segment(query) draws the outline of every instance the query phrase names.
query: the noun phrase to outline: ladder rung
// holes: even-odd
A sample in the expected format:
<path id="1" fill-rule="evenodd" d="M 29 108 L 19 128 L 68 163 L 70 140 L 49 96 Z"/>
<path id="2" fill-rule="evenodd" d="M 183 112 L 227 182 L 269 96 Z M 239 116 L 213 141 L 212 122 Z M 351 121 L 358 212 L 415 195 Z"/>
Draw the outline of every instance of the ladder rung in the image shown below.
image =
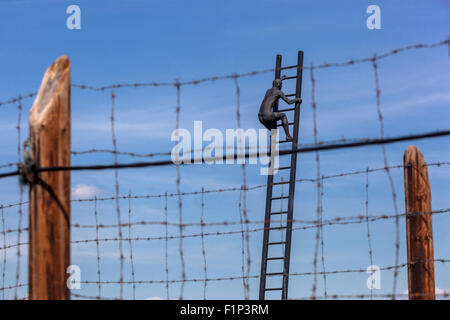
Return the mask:
<path id="1" fill-rule="evenodd" d="M 269 214 L 273 215 L 284 214 L 288 214 L 288 211 L 281 211 L 279 212 L 272 212 Z"/>
<path id="2" fill-rule="evenodd" d="M 275 272 L 271 273 L 266 273 L 266 276 L 273 276 L 280 275 L 284 275 L 284 273 L 282 272 Z"/>
<path id="3" fill-rule="evenodd" d="M 269 242 L 268 245 L 281 245 L 287 243 L 285 241 L 282 241 L 278 242 Z"/>
<path id="4" fill-rule="evenodd" d="M 279 127 L 284 125 L 281 123 L 276 125 Z M 288 125 L 292 125 L 295 123 L 293 122 L 289 122 Z"/>
<path id="5" fill-rule="evenodd" d="M 296 76 L 288 76 L 290 77 L 285 77 L 284 80 L 292 79 L 296 79 L 298 77 Z"/>
<path id="6" fill-rule="evenodd" d="M 286 109 L 278 110 L 278 112 L 286 112 L 293 111 L 297 108 L 290 108 Z"/>
<path id="7" fill-rule="evenodd" d="M 277 143 L 284 143 L 293 142 L 293 140 L 282 140 Z"/>
<path id="8" fill-rule="evenodd" d="M 289 181 L 284 181 L 282 182 L 278 182 L 272 184 L 274 185 L 278 185 L 287 184 L 291 182 Z"/>
<path id="9" fill-rule="evenodd" d="M 298 65 L 290 65 L 292 66 L 281 67 L 280 70 L 284 70 L 289 69 L 297 68 Z"/>
<path id="10" fill-rule="evenodd" d="M 278 230 L 285 229 L 288 227 L 284 226 L 279 226 L 281 227 L 273 227 L 267 229 L 269 230 Z"/>
<path id="11" fill-rule="evenodd" d="M 281 167 L 277 169 L 279 170 L 284 170 L 292 168 L 289 166 L 285 166 L 287 167 Z"/>
<path id="12" fill-rule="evenodd" d="M 288 97 L 297 96 L 295 95 L 297 94 L 288 94 L 284 96 Z"/>
<path id="13" fill-rule="evenodd" d="M 270 199 L 272 200 L 276 200 L 287 199 L 290 197 L 286 196 L 282 196 L 284 197 L 276 197 Z"/>
<path id="14" fill-rule="evenodd" d="M 284 289 L 281 288 L 266 288 L 263 290 L 268 291 L 279 291 Z"/>
<path id="15" fill-rule="evenodd" d="M 283 260 L 286 258 L 282 257 L 269 257 L 271 258 L 266 258 L 266 260 Z"/>

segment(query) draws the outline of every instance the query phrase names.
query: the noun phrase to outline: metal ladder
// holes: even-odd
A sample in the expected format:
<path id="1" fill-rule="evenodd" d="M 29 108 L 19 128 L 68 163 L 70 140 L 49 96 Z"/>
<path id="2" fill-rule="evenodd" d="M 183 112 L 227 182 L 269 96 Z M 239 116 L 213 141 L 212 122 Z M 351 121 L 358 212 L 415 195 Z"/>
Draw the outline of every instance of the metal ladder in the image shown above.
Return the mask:
<path id="1" fill-rule="evenodd" d="M 268 174 L 265 216 L 264 233 L 263 239 L 261 269 L 259 299 L 264 300 L 268 291 L 281 291 L 281 299 L 286 301 L 288 294 L 288 287 L 291 245 L 294 198 L 296 173 L 297 153 L 293 152 L 290 156 L 290 165 L 278 168 L 279 171 L 290 170 L 289 181 L 274 181 L 276 176 Z M 282 55 L 277 55 L 276 60 L 275 75 L 275 79 L 281 78 L 281 71 L 283 70 L 296 68 L 297 72 L 296 76 L 287 77 L 283 80 L 296 79 L 296 90 L 295 94 L 286 94 L 287 97 L 292 97 L 301 98 L 303 62 L 303 51 L 298 51 L 298 65 L 285 67 L 281 67 Z M 292 135 L 294 141 L 279 141 L 280 144 L 292 144 L 292 150 L 297 149 L 300 114 L 300 104 L 296 102 L 295 107 L 279 110 L 277 105 L 274 111 L 285 112 L 289 119 L 289 112 L 294 112 L 294 121 L 289 123 L 290 132 L 293 125 Z M 289 185 L 289 192 L 288 197 L 284 195 L 273 197 L 273 187 L 286 185 Z M 271 261 L 283 261 L 283 272 L 266 272 Z M 266 277 L 282 276 L 282 281 L 281 286 L 269 287 L 266 286 Z M 283 201 L 288 200 L 287 211 L 272 211 L 273 202 Z M 285 239 L 280 239 L 283 241 L 274 241 L 270 237 L 270 231 L 274 230 L 285 231 Z M 285 223 L 279 226 L 271 226 L 271 220 L 274 215 L 281 218 L 286 216 Z M 269 247 L 274 248 L 279 246 L 282 253 L 284 250 L 284 255 L 269 257 Z M 276 127 L 282 126 L 279 122 Z"/>

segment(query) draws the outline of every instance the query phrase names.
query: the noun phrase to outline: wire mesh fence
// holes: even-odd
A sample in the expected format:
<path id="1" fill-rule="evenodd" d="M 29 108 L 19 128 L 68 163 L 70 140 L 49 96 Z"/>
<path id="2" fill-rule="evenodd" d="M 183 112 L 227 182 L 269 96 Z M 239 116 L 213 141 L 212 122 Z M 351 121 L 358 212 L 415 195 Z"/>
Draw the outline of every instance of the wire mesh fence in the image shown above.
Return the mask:
<path id="1" fill-rule="evenodd" d="M 183 111 L 181 95 L 183 87 L 224 80 L 232 80 L 235 88 L 235 116 L 237 128 L 241 128 L 241 89 L 239 78 L 252 77 L 275 71 L 267 69 L 247 73 L 215 76 L 197 80 L 154 83 L 127 83 L 98 87 L 74 83 L 72 87 L 86 91 L 108 93 L 110 101 L 110 120 L 112 149 L 96 148 L 72 152 L 72 156 L 109 154 L 113 156 L 113 164 L 42 168 L 37 171 L 114 169 L 113 196 L 98 196 L 72 199 L 71 249 L 73 253 L 72 264 L 82 264 L 81 289 L 72 289 L 72 297 L 83 299 L 139 299 L 146 298 L 179 299 L 190 298 L 201 299 L 231 297 L 249 299 L 255 297 L 259 274 L 255 271 L 264 225 L 263 210 L 258 213 L 254 206 L 264 196 L 265 184 L 249 184 L 247 163 L 241 164 L 241 181 L 233 187 L 201 187 L 191 191 L 183 191 L 182 165 L 174 165 L 171 160 L 129 163 L 119 163 L 119 157 L 144 158 L 170 157 L 171 152 L 142 153 L 119 150 L 116 128 L 117 115 L 116 102 L 119 90 L 142 87 L 174 87 L 176 92 L 175 129 L 180 129 L 180 117 Z M 290 299 L 349 299 L 408 298 L 407 292 L 399 290 L 399 280 L 404 282 L 408 262 L 402 262 L 401 245 L 403 219 L 406 215 L 399 207 L 400 198 L 395 187 L 394 174 L 403 172 L 403 165 L 390 165 L 385 145 L 394 142 L 449 135 L 449 131 L 442 131 L 389 138 L 385 136 L 384 121 L 381 104 L 379 61 L 406 51 L 450 45 L 449 39 L 437 43 L 413 45 L 371 57 L 343 62 L 307 66 L 311 87 L 310 98 L 313 115 L 313 143 L 301 145 L 297 152 L 314 153 L 315 177 L 296 179 L 299 186 L 310 184 L 314 189 L 316 204 L 305 206 L 314 212 L 310 219 L 302 218 L 303 204 L 312 199 L 302 197 L 296 200 L 293 227 L 295 235 L 312 231 L 314 242 L 294 245 L 294 254 L 300 257 L 294 264 L 289 275 L 292 279 Z M 379 137 L 320 141 L 318 137 L 317 110 L 321 106 L 316 100 L 316 70 L 339 68 L 364 63 L 370 64 L 373 71 Z M 28 289 L 26 263 L 28 226 L 25 221 L 28 213 L 24 184 L 20 184 L 18 203 L 0 203 L 2 244 L 0 251 L 2 258 L 2 277 L 0 290 L 3 299 L 25 299 Z M 373 144 L 381 145 L 382 166 L 322 174 L 320 150 L 342 149 Z M 175 176 L 170 176 L 176 186 L 173 192 L 163 190 L 159 193 L 136 194 L 121 187 L 120 169 L 164 166 L 176 166 Z M 374 245 L 374 238 L 383 232 L 378 223 L 393 225 L 393 263 L 379 266 L 379 271 L 393 271 L 388 278 L 392 288 L 381 293 L 365 287 L 368 274 L 367 267 L 377 261 L 374 256 L 379 246 Z M 333 245 L 325 236 L 332 230 L 356 225 L 354 242 L 365 243 L 366 266 L 334 268 Z M 339 214 L 324 217 L 328 183 L 344 183 L 361 185 L 362 195 L 360 215 Z M 385 174 L 393 211 L 370 214 L 372 175 Z M 17 163 L 0 164 L 0 169 L 8 169 L 20 165 L 23 157 L 22 143 L 23 139 L 22 120 L 23 101 L 35 97 L 38 93 L 29 93 L 0 103 L 0 107 L 17 106 Z M 364 285 L 357 287 L 349 286 L 350 294 L 345 291 L 346 287 L 333 279 L 340 275 L 351 275 Z M 448 268 L 450 257 L 445 250 L 435 252 L 437 273 Z M 448 216 L 449 206 L 432 210 L 433 217 L 439 219 Z M 444 160 L 427 164 L 429 168 L 444 170 L 450 163 Z M 19 170 L 0 172 L 2 178 L 18 176 Z M 450 292 L 443 290 L 437 292 L 438 297 L 447 298 Z M 231 253 L 224 244 L 228 242 L 233 243 Z M 288 154 L 293 151 L 281 150 L 280 154 Z M 303 191 L 299 187 L 296 199 Z M 216 203 L 228 203 L 225 208 Z M 272 225 L 283 222 L 271 220 Z M 354 176 L 358 180 L 344 180 Z M 233 219 L 230 212 L 238 212 Z M 281 196 L 286 191 L 280 188 Z M 348 260 L 353 260 L 351 251 Z M 281 68 L 288 70 L 296 66 Z M 373 189 L 380 188 L 380 182 Z"/>

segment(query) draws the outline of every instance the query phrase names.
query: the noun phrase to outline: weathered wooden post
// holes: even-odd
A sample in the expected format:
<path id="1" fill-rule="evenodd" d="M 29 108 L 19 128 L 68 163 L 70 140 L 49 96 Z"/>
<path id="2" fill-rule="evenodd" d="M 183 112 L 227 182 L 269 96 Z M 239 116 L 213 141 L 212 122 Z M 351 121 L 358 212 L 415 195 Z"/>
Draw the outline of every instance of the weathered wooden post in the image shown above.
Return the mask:
<path id="1" fill-rule="evenodd" d="M 29 223 L 29 299 L 70 299 L 70 292 L 66 282 L 68 278 L 66 270 L 70 263 L 70 171 L 40 172 L 30 184 Z M 55 61 L 46 72 L 42 81 L 41 86 L 30 113 L 30 120 L 29 118 L 31 150 L 36 167 L 70 166 L 71 153 L 70 142 L 71 131 L 70 124 L 70 62 L 67 56 L 62 56 Z"/>
<path id="2" fill-rule="evenodd" d="M 408 282 L 409 300 L 435 300 L 434 264 L 432 222 L 431 193 L 428 174 L 428 169 L 424 158 L 419 149 L 415 146 L 410 146 L 405 150 L 404 157 L 404 177 L 406 220 L 407 253 L 408 269 Z"/>

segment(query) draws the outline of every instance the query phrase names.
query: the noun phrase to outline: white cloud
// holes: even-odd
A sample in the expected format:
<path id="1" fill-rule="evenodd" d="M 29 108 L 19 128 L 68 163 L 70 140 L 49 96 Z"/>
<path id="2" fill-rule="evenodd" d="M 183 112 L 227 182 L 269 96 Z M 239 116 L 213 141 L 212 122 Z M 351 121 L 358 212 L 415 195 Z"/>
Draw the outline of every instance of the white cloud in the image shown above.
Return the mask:
<path id="1" fill-rule="evenodd" d="M 152 297 L 149 297 L 144 300 L 165 300 L 163 298 L 156 296 Z"/>
<path id="2" fill-rule="evenodd" d="M 72 189 L 72 197 L 79 199 L 84 198 L 91 198 L 95 196 L 97 196 L 101 194 L 101 190 L 95 186 L 82 184 L 76 184 Z"/>

